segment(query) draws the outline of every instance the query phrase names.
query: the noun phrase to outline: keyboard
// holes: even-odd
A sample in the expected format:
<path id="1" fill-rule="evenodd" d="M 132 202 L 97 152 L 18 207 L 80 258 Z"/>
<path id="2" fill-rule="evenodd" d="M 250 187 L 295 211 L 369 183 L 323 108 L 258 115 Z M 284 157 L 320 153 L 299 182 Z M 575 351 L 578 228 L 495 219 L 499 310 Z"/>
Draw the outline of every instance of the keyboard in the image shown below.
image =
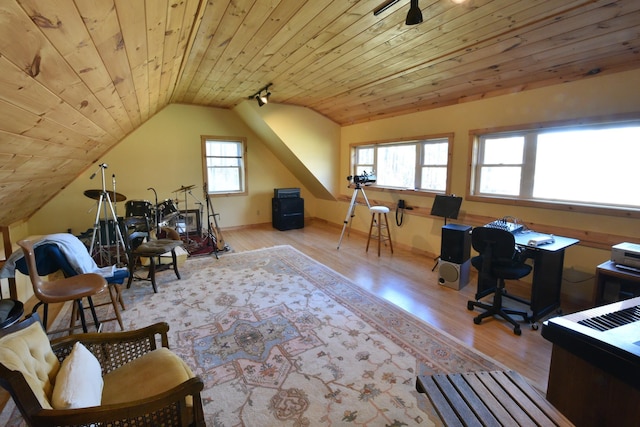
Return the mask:
<path id="1" fill-rule="evenodd" d="M 523 225 L 507 221 L 505 220 L 499 219 L 489 223 L 484 226 L 486 227 L 499 229 L 513 233 L 517 233 L 523 229 Z"/>

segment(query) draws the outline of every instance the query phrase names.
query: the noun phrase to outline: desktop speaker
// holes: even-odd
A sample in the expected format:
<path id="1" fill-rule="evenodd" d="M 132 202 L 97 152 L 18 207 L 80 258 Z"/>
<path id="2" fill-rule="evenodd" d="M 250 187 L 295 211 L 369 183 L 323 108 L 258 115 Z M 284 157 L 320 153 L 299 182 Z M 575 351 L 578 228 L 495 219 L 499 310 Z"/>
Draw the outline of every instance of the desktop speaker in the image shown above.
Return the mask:
<path id="1" fill-rule="evenodd" d="M 462 264 L 470 259 L 471 245 L 471 226 L 455 224 L 450 224 L 442 226 L 441 243 L 441 252 L 440 257 L 442 261 L 447 261 L 453 263 Z"/>
<path id="2" fill-rule="evenodd" d="M 439 262 L 438 277 L 439 275 L 438 281 L 440 285 L 457 290 L 461 289 L 469 283 L 470 271 L 470 259 L 461 264 L 440 260 Z"/>

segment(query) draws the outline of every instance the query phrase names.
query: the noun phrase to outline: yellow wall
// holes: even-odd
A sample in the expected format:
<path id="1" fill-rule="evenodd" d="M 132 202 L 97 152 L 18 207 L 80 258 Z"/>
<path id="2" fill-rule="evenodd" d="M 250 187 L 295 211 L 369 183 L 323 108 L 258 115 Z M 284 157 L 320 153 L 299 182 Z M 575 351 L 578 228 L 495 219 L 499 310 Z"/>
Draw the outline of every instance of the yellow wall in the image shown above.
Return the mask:
<path id="1" fill-rule="evenodd" d="M 245 100 L 233 109 L 242 118 L 273 152 L 283 160 L 291 172 L 302 181 L 315 198 L 334 200 L 334 196 L 337 192 L 338 163 L 340 143 L 340 126 L 316 112 L 306 108 L 289 105 L 270 103 L 267 107 L 261 108 L 252 100 Z"/>
<path id="2" fill-rule="evenodd" d="M 147 188 L 153 187 L 157 191 L 159 200 L 179 198 L 178 208 L 185 209 L 185 192 L 172 192 L 183 186 L 196 186 L 187 197 L 188 209 L 198 209 L 197 201 L 205 204 L 201 157 L 201 135 L 245 137 L 247 142 L 248 195 L 210 198 L 221 228 L 271 222 L 271 200 L 274 188 L 289 187 L 300 187 L 302 195 L 305 199 L 305 216 L 313 216 L 314 200 L 301 183 L 243 122 L 235 113 L 229 110 L 183 105 L 169 105 L 126 138 L 44 206 L 26 223 L 12 227 L 11 235 L 14 242 L 26 236 L 71 231 L 77 235 L 88 230 L 90 236 L 95 222 L 97 202 L 83 195 L 86 189 L 102 189 L 99 164 L 106 163 L 105 176 L 106 190 L 113 191 L 113 174 L 116 178 L 116 191 L 126 196 L 128 200 L 148 200 L 155 203 L 154 193 Z M 25 300 L 32 295 L 29 279 L 18 272 L 16 279 L 20 299 Z M 113 203 L 117 216 L 125 216 L 125 202 Z M 100 220 L 106 216 L 101 209 Z M 96 176 L 90 180 L 91 175 L 97 172 Z M 3 288 L 8 287 L 3 279 Z M 202 212 L 206 217 L 206 206 Z"/>
<path id="3" fill-rule="evenodd" d="M 154 193 L 147 188 L 153 187 L 157 191 L 159 201 L 178 198 L 180 210 L 185 208 L 184 192 L 173 192 L 183 186 L 196 186 L 187 197 L 188 209 L 198 209 L 196 202 L 205 202 L 204 198 L 201 156 L 201 135 L 247 137 L 248 194 L 241 196 L 211 197 L 213 208 L 219 215 L 220 228 L 271 222 L 271 200 L 274 188 L 285 187 L 300 187 L 304 198 L 306 190 L 278 159 L 264 146 L 256 135 L 230 110 L 173 104 L 165 108 L 125 139 L 39 211 L 29 221 L 29 232 L 33 234 L 45 234 L 64 231 L 70 228 L 75 235 L 92 228 L 96 217 L 96 201 L 83 195 L 86 189 L 102 189 L 98 164 L 105 163 L 109 166 L 105 171 L 107 191 L 113 190 L 112 175 L 116 174 L 116 191 L 126 196 L 128 200 L 148 200 L 154 203 Z M 114 204 L 118 216 L 125 216 L 125 202 Z M 305 202 L 305 210 L 313 212 L 313 199 Z M 94 179 L 89 178 L 94 172 L 98 172 Z"/>
<path id="4" fill-rule="evenodd" d="M 93 228 L 96 202 L 82 195 L 85 190 L 100 188 L 99 176 L 90 181 L 89 176 L 98 170 L 98 163 L 107 163 L 107 189 L 112 189 L 111 175 L 116 174 L 117 191 L 130 199 L 153 200 L 153 193 L 146 188 L 155 187 L 161 200 L 178 196 L 184 208 L 183 193 L 176 194 L 172 191 L 184 185 L 196 185 L 193 194 L 202 201 L 202 184 L 200 135 L 245 136 L 248 142 L 248 195 L 212 198 L 214 208 L 220 215 L 221 228 L 270 222 L 273 187 L 301 187 L 305 203 L 305 216 L 321 218 L 342 227 L 349 203 L 314 198 L 305 187 L 233 111 L 220 109 L 171 104 L 130 135 L 40 210 L 28 223 L 28 234 L 44 234 L 72 229 L 75 234 Z M 349 173 L 349 145 L 355 143 L 454 132 L 452 192 L 461 195 L 466 193 L 468 169 L 469 131 L 473 129 L 569 119 L 630 112 L 640 112 L 640 100 L 635 89 L 640 87 L 640 70 L 518 93 L 375 121 L 342 127 L 340 149 L 332 166 L 339 165 L 334 181 L 341 195 L 350 197 L 353 190 L 348 188 L 346 178 Z M 511 215 L 530 222 L 624 235 L 640 240 L 640 228 L 637 220 L 614 217 L 463 201 L 462 212 L 492 217 Z M 439 253 L 442 218 L 412 216 L 408 211 L 401 228 L 392 223 L 393 241 L 433 254 Z M 608 251 L 578 246 L 567 250 L 565 266 L 589 273 L 594 271 L 595 266 L 610 256 Z M 406 199 L 409 205 L 430 208 L 431 198 L 377 191 L 368 187 L 366 191 L 370 199 L 394 203 L 400 198 Z M 367 232 L 370 218 L 365 209 L 358 206 L 352 226 L 362 232 Z M 590 288 L 581 285 L 567 289 L 581 299 L 589 299 Z M 296 126 L 296 136 L 302 144 L 291 149 L 304 150 L 304 141 Z M 363 250 L 350 247 L 347 238 L 340 250 Z M 116 205 L 119 215 L 124 215 L 124 202 Z M 286 106 L 279 106 L 280 117 L 286 117 Z M 193 208 L 195 200 L 189 196 L 189 207 Z M 341 233 L 336 230 L 336 244 Z"/>
<path id="5" fill-rule="evenodd" d="M 622 113 L 640 112 L 640 98 L 637 93 L 640 83 L 640 71 L 633 71 L 518 93 L 375 121 L 342 127 L 340 169 L 344 177 L 349 174 L 349 144 L 426 135 L 454 132 L 452 192 L 458 195 L 466 195 L 468 176 L 469 130 L 590 117 Z M 640 228 L 638 220 L 614 217 L 464 201 L 461 210 L 473 214 L 499 217 L 510 215 L 529 222 L 629 236 L 636 240 L 640 239 Z M 405 223 L 401 228 L 393 227 L 394 240 L 435 254 L 439 253 L 442 218 L 405 217 Z M 578 246 L 567 250 L 564 266 L 591 273 L 595 271 L 595 266 L 609 258 L 609 251 L 592 249 Z M 384 201 L 395 201 L 399 198 L 407 199 L 409 205 L 429 207 L 433 199 L 413 196 L 408 193 L 401 195 L 366 189 L 368 197 Z M 318 214 L 334 222 L 342 221 L 331 204 L 319 204 Z M 368 225 L 366 211 L 362 210 L 361 221 L 354 221 L 354 226 L 364 231 Z M 589 299 L 591 290 L 583 287 L 575 290 L 581 299 Z M 558 185 L 562 185 L 562 171 L 548 171 L 558 175 Z M 341 202 L 344 215 L 349 206 Z M 342 194 L 351 195 L 351 190 L 344 188 Z M 636 191 L 628 183 L 630 191 Z"/>

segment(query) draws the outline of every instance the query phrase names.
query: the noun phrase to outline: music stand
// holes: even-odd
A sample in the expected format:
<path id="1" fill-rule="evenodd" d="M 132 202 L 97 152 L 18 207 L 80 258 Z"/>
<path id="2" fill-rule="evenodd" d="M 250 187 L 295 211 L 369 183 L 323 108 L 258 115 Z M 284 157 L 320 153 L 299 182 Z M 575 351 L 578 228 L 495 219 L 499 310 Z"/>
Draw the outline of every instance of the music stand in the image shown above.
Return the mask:
<path id="1" fill-rule="evenodd" d="M 431 215 L 434 216 L 444 217 L 444 225 L 447 225 L 447 218 L 457 219 L 462 201 L 462 197 L 457 197 L 454 195 L 446 196 L 448 195 L 436 195 L 432 206 Z M 437 261 L 432 269 L 433 272 L 438 265 L 442 255 L 439 255 L 433 260 Z"/>
<path id="2" fill-rule="evenodd" d="M 436 195 L 432 206 L 431 215 L 434 216 L 444 217 L 444 225 L 448 224 L 447 223 L 447 218 L 457 219 L 461 205 L 462 201 L 462 197 L 457 197 L 454 195 L 449 196 L 445 195 Z"/>

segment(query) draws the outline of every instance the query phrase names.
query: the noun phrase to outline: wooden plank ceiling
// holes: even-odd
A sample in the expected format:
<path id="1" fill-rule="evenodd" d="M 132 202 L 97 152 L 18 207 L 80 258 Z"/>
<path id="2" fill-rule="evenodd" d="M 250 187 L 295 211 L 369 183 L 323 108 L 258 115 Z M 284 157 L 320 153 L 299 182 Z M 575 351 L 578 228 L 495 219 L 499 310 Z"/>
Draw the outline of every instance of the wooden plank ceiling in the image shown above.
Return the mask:
<path id="1" fill-rule="evenodd" d="M 231 108 L 271 82 L 271 101 L 308 107 L 342 125 L 446 105 L 639 67 L 640 1 L 530 0 L 419 0 L 425 22 L 411 27 L 404 24 L 410 1 L 402 0 L 376 17 L 372 12 L 386 0 L 3 0 L 0 4 L 0 202 L 0 226 L 25 219 L 100 158 L 102 154 L 171 102 Z"/>

